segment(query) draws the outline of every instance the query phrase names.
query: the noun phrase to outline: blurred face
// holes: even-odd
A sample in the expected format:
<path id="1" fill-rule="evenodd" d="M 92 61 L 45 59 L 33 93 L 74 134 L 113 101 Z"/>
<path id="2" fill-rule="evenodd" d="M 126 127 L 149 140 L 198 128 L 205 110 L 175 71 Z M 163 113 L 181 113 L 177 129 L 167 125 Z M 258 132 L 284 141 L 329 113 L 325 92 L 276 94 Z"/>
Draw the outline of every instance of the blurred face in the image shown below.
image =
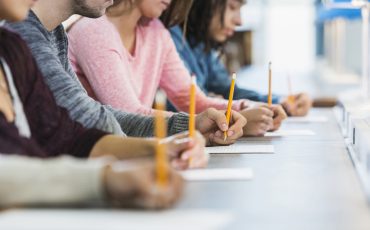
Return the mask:
<path id="1" fill-rule="evenodd" d="M 77 14 L 87 17 L 92 18 L 96 18 L 100 17 L 105 14 L 107 8 L 113 4 L 113 0 L 74 0 L 74 4 L 73 9 L 74 13 Z"/>
<path id="2" fill-rule="evenodd" d="M 23 20 L 27 17 L 29 9 L 32 7 L 37 0 L 0 0 L 0 19 L 4 19 L 10 21 L 19 21 Z"/>
<path id="3" fill-rule="evenodd" d="M 160 17 L 163 12 L 168 8 L 172 1 L 173 0 L 143 0 L 139 3 L 138 7 L 142 15 L 147 18 L 156 18 Z"/>
<path id="4" fill-rule="evenodd" d="M 234 34 L 235 27 L 241 25 L 241 18 L 240 11 L 243 4 L 240 0 L 227 0 L 227 4 L 226 7 L 225 12 L 219 12 L 215 14 L 211 21 L 210 29 L 210 33 L 212 37 L 216 42 L 222 43 L 224 42 Z M 221 22 L 222 13 L 224 13 L 224 15 L 223 26 Z"/>

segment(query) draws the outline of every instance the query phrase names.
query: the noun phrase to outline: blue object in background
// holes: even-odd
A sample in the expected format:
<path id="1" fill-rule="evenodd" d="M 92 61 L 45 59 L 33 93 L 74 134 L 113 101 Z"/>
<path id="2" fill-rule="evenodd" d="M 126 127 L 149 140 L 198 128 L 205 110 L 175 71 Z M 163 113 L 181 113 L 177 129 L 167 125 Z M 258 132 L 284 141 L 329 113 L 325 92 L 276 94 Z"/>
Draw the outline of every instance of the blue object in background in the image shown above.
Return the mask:
<path id="1" fill-rule="evenodd" d="M 342 18 L 350 20 L 354 20 L 362 18 L 361 17 L 361 10 L 359 9 L 327 9 L 323 4 L 319 4 L 322 5 L 318 7 L 317 22 L 322 22 L 335 19 L 338 18 Z M 351 3 L 351 0 L 332 0 L 332 3 Z"/>

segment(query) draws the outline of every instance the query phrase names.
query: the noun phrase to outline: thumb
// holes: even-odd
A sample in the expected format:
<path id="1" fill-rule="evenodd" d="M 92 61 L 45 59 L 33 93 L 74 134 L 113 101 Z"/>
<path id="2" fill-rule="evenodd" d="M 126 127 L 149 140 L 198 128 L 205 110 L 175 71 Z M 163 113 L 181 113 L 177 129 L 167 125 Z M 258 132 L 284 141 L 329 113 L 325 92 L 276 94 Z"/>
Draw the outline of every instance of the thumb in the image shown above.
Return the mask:
<path id="1" fill-rule="evenodd" d="M 195 143 L 196 142 L 192 139 L 194 138 L 185 137 L 187 138 L 178 139 L 174 140 L 173 145 L 173 150 L 176 154 L 177 156 L 181 156 L 181 154 L 185 152 L 187 150 L 193 147 Z"/>

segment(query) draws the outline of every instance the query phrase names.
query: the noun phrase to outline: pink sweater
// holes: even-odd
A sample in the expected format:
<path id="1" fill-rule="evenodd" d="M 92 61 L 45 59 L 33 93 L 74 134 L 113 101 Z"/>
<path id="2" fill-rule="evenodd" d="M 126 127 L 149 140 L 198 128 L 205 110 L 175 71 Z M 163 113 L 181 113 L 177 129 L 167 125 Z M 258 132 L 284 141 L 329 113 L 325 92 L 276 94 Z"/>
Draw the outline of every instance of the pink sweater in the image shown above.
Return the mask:
<path id="1" fill-rule="evenodd" d="M 158 86 L 165 91 L 168 98 L 178 110 L 188 112 L 189 102 L 189 92 L 191 81 L 189 74 L 177 52 L 175 46 L 169 33 L 159 20 L 152 20 L 148 26 L 138 26 L 136 33 L 136 45 L 133 57 L 124 47 L 118 32 L 113 24 L 109 22 L 106 16 L 96 19 L 83 18 L 74 25 L 69 33 L 69 56 L 73 66 L 81 82 L 86 89 L 90 96 L 104 104 L 108 104 L 124 111 L 152 115 L 154 111 L 152 107 Z M 211 107 L 218 109 L 227 109 L 227 100 L 207 97 L 198 87 L 196 101 L 196 112 L 199 113 Z M 234 101 L 233 110 L 240 110 L 242 101 Z"/>

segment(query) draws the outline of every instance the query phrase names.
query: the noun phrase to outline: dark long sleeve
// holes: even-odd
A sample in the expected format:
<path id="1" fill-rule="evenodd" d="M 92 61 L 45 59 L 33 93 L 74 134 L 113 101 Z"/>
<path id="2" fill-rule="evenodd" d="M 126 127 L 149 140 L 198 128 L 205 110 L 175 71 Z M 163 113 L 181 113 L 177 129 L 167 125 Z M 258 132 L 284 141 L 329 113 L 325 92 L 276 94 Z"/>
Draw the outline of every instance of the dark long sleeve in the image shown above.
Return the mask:
<path id="1" fill-rule="evenodd" d="M 87 157 L 89 153 L 97 141 L 107 133 L 94 129 L 87 129 L 70 118 L 66 110 L 57 105 L 51 92 L 45 83 L 33 57 L 24 41 L 16 34 L 8 31 L 2 28 L 0 32 L 1 39 L 0 54 L 8 64 L 11 70 L 15 84 L 24 107 L 25 114 L 29 123 L 32 135 L 32 139 L 50 156 L 56 156 L 62 154 L 69 154 L 78 157 Z"/>
<path id="2" fill-rule="evenodd" d="M 209 74 L 206 78 L 206 82 L 207 90 L 216 94 L 220 94 L 225 98 L 229 98 L 229 93 L 231 82 L 231 78 L 230 80 L 229 74 L 224 65 L 219 59 L 215 53 L 210 53 L 207 59 L 207 65 L 209 70 Z M 234 100 L 245 99 L 253 100 L 254 101 L 267 102 L 267 95 L 265 95 L 253 90 L 242 88 L 237 85 L 236 84 L 234 92 Z M 275 95 L 273 98 L 273 103 L 278 103 L 279 97 Z"/>
<path id="3" fill-rule="evenodd" d="M 13 124 L 7 122 L 3 114 L 0 111 L 0 154 L 12 154 L 23 155 L 27 156 L 43 158 L 47 157 L 47 153 L 38 146 L 36 142 L 31 139 L 20 137 L 17 127 Z"/>

